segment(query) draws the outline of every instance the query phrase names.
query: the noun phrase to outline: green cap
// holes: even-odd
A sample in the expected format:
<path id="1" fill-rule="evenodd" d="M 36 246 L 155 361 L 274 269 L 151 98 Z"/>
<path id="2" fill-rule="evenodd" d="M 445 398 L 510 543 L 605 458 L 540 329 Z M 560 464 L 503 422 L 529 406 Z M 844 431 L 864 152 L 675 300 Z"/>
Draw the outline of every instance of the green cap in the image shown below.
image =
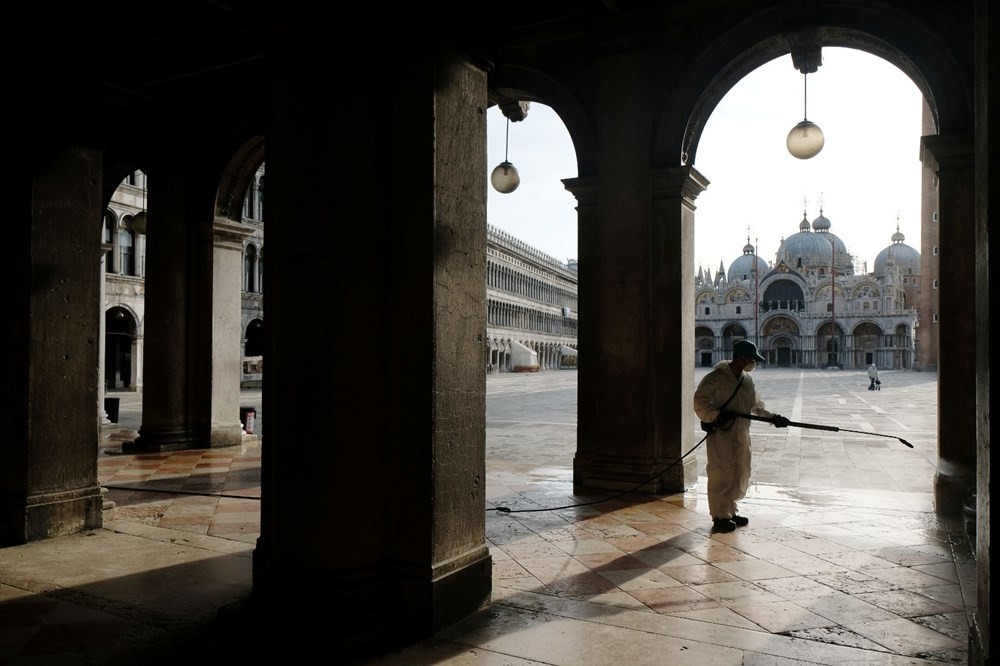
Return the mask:
<path id="1" fill-rule="evenodd" d="M 764 362 L 766 359 L 759 353 L 756 345 L 748 340 L 744 339 L 736 342 L 733 347 L 733 354 L 734 358 L 739 357 L 746 357 L 754 360 L 758 362 Z"/>

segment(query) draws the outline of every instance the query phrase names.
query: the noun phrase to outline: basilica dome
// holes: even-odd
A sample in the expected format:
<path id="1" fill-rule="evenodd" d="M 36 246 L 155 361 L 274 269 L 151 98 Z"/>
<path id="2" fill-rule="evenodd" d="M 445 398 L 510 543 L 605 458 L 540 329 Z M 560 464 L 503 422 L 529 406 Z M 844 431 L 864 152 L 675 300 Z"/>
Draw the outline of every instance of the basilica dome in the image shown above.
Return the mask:
<path id="1" fill-rule="evenodd" d="M 802 221 L 799 225 L 799 232 L 788 237 L 782 242 L 777 254 L 777 260 L 784 263 L 790 268 L 798 270 L 820 266 L 829 267 L 832 257 L 832 247 L 830 243 L 830 233 L 810 231 L 810 226 L 804 212 Z"/>
<path id="2" fill-rule="evenodd" d="M 885 248 L 877 255 L 874 265 L 874 274 L 876 278 L 885 278 L 888 266 L 895 265 L 899 270 L 901 275 L 920 275 L 921 270 L 921 259 L 918 251 L 905 243 L 905 236 L 899 231 L 898 224 L 897 229 L 891 238 L 892 244 Z"/>
<path id="3" fill-rule="evenodd" d="M 754 279 L 754 267 L 756 263 L 757 277 L 761 278 L 767 274 L 770 269 L 766 261 L 762 258 L 756 255 L 754 246 L 750 244 L 748 238 L 748 243 L 744 246 L 742 255 L 732 262 L 726 274 L 729 280 L 747 280 Z"/>
<path id="4" fill-rule="evenodd" d="M 825 217 L 820 208 L 820 215 L 812 222 L 812 227 L 815 232 L 823 235 L 833 248 L 832 255 L 825 264 L 829 265 L 830 259 L 834 260 L 838 274 L 854 275 L 854 270 L 853 261 L 843 240 L 829 231 L 831 227 L 831 223 L 829 219 Z"/>

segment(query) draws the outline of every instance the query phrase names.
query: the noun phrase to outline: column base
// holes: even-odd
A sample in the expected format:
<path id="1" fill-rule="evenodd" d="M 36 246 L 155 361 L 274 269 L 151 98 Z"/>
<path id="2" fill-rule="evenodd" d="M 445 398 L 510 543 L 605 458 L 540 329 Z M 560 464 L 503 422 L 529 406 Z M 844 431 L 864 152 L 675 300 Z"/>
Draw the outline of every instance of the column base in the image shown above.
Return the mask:
<path id="1" fill-rule="evenodd" d="M 6 506 L 3 511 L 10 518 L 5 521 L 0 518 L 0 524 L 6 527 L 0 534 L 0 546 L 15 545 L 102 528 L 103 524 L 102 508 L 103 500 L 100 487 L 96 485 L 79 489 L 30 495 L 21 502 Z"/>
<path id="2" fill-rule="evenodd" d="M 152 429 L 142 425 L 139 431 L 139 437 L 135 440 L 123 442 L 122 447 L 122 453 L 131 454 L 153 452 L 164 452 L 189 449 L 206 448 L 202 440 L 192 431 L 185 429 Z"/>
<path id="3" fill-rule="evenodd" d="M 210 436 L 210 448 L 216 448 L 234 446 L 239 446 L 243 444 L 246 435 L 240 422 L 236 423 L 224 426 L 216 426 L 211 429 Z"/>
<path id="4" fill-rule="evenodd" d="M 963 516 L 970 497 L 976 493 L 976 480 L 974 470 L 970 470 L 948 462 L 939 460 L 938 469 L 934 481 L 935 510 L 937 514 L 952 516 Z"/>
<path id="5" fill-rule="evenodd" d="M 219 609 L 217 619 L 220 637 L 235 649 L 255 644 L 252 639 L 287 625 L 290 617 L 295 617 L 297 648 L 313 647 L 322 651 L 325 660 L 338 663 L 369 657 L 415 643 L 479 610 L 489 603 L 491 591 L 492 560 L 485 545 L 474 561 L 436 579 L 427 570 L 419 580 L 406 573 L 414 566 L 391 564 L 333 572 L 296 572 L 281 576 L 261 563 L 260 545 L 254 554 L 255 581 L 251 597 Z M 315 608 L 347 608 L 351 611 L 333 622 L 328 613 L 315 613 Z"/>
<path id="6" fill-rule="evenodd" d="M 680 493 L 697 483 L 696 458 L 690 457 L 677 464 L 677 459 L 655 458 L 633 458 L 614 456 L 603 454 L 582 454 L 578 453 L 574 459 L 574 487 L 594 489 L 617 490 L 633 490 L 638 493 L 657 494 Z"/>

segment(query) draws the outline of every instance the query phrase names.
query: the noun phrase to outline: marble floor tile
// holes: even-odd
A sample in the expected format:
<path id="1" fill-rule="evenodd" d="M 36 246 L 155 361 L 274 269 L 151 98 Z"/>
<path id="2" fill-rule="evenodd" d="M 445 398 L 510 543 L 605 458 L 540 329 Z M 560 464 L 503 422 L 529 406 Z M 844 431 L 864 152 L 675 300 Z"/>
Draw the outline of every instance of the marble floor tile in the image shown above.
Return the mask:
<path id="1" fill-rule="evenodd" d="M 555 545 L 540 538 L 536 537 L 528 537 L 506 543 L 500 543 L 499 548 L 506 552 L 510 556 L 520 560 L 532 560 L 542 558 L 565 558 L 567 554 Z"/>
<path id="2" fill-rule="evenodd" d="M 548 589 L 553 593 L 562 596 L 584 596 L 599 595 L 619 590 L 616 585 L 600 574 L 588 570 L 584 572 L 565 573 L 557 576 L 549 578 L 543 581 Z"/>
<path id="3" fill-rule="evenodd" d="M 832 540 L 816 537 L 785 540 L 780 543 L 810 555 L 820 555 L 826 553 L 831 553 L 842 552 L 846 550 L 845 546 Z"/>
<path id="4" fill-rule="evenodd" d="M 840 594 L 837 590 L 805 577 L 798 576 L 789 578 L 780 578 L 756 581 L 755 584 L 785 600 L 807 599 L 816 597 Z"/>
<path id="5" fill-rule="evenodd" d="M 962 643 L 943 633 L 904 618 L 897 618 L 881 621 L 852 622 L 844 626 L 897 654 L 916 656 L 926 653 L 962 647 Z"/>
<path id="6" fill-rule="evenodd" d="M 726 562 L 720 562 L 716 564 L 717 567 L 745 581 L 754 581 L 797 576 L 794 572 L 766 560 L 748 559 Z"/>
<path id="7" fill-rule="evenodd" d="M 683 586 L 681 582 L 658 570 L 645 568 L 647 569 L 629 570 L 603 571 L 599 573 L 620 589 L 627 592 L 643 589 L 661 588 Z"/>
<path id="8" fill-rule="evenodd" d="M 654 568 L 666 568 L 702 564 L 702 560 L 682 550 L 673 547 L 660 545 L 631 553 L 632 557 Z"/>
<path id="9" fill-rule="evenodd" d="M 722 605 L 730 607 L 740 605 L 755 604 L 784 601 L 780 597 L 752 583 L 744 581 L 737 582 L 711 583 L 693 586 L 692 589 L 717 601 Z"/>
<path id="10" fill-rule="evenodd" d="M 680 611 L 669 614 L 670 616 L 695 620 L 713 624 L 721 625 L 725 627 L 737 627 L 750 630 L 762 631 L 763 628 L 740 614 L 728 608 L 721 607 L 689 611 Z"/>
<path id="11" fill-rule="evenodd" d="M 886 568 L 866 569 L 865 574 L 890 583 L 897 587 L 908 589 L 917 589 L 927 587 L 937 587 L 947 582 L 942 579 L 906 566 L 898 566 Z"/>
<path id="12" fill-rule="evenodd" d="M 739 578 L 714 565 L 707 563 L 662 567 L 661 570 L 672 578 L 688 586 L 708 583 L 731 582 L 739 582 Z"/>
<path id="13" fill-rule="evenodd" d="M 759 604 L 737 605 L 729 606 L 730 609 L 771 633 L 786 633 L 790 631 L 833 626 L 837 624 L 829 619 L 816 614 L 791 601 L 781 601 Z"/>
<path id="14" fill-rule="evenodd" d="M 808 576 L 813 580 L 835 589 L 845 594 L 859 594 L 889 590 L 895 587 L 892 583 L 873 577 L 861 572 L 846 571 L 838 573 Z"/>
<path id="15" fill-rule="evenodd" d="M 896 661 L 891 654 L 886 652 L 885 647 L 860 635 L 841 625 L 836 624 L 831 626 L 813 628 L 798 630 L 792 630 L 787 633 L 791 636 L 818 642 L 856 648 L 880 655 L 890 664 Z"/>
<path id="16" fill-rule="evenodd" d="M 866 571 L 870 569 L 883 569 L 891 566 L 894 564 L 888 560 L 880 558 L 868 552 L 848 551 L 834 553 L 825 553 L 819 558 L 848 570 L 857 571 Z"/>
<path id="17" fill-rule="evenodd" d="M 858 598 L 847 594 L 838 594 L 795 600 L 799 605 L 834 622 L 850 628 L 854 630 L 856 626 L 871 623 L 892 621 L 898 619 L 897 615 Z"/>
<path id="18" fill-rule="evenodd" d="M 618 556 L 626 554 L 624 552 L 604 540 L 590 538 L 592 539 L 579 539 L 556 541 L 550 542 L 560 550 L 570 555 L 611 554 Z"/>
<path id="19" fill-rule="evenodd" d="M 946 585 L 919 588 L 918 592 L 923 595 L 942 603 L 960 609 L 974 604 L 970 604 L 964 599 L 962 587 L 958 584 Z"/>
<path id="20" fill-rule="evenodd" d="M 643 604 L 659 613 L 671 613 L 681 611 L 709 609 L 720 607 L 720 603 L 688 586 L 660 588 L 633 591 L 629 593 Z"/>
<path id="21" fill-rule="evenodd" d="M 950 583 L 959 583 L 960 580 L 957 568 L 952 560 L 941 564 L 915 565 L 910 567 L 915 571 L 927 574 L 943 580 Z"/>
<path id="22" fill-rule="evenodd" d="M 596 604 L 600 604 L 630 610 L 652 613 L 656 612 L 626 592 L 619 590 L 615 590 L 609 592 L 579 596 L 574 596 L 574 598 Z"/>
<path id="23" fill-rule="evenodd" d="M 857 595 L 858 598 L 903 617 L 910 618 L 921 616 L 944 614 L 962 610 L 962 608 L 939 602 L 916 592 L 905 590 L 892 590 L 875 593 Z"/>
<path id="24" fill-rule="evenodd" d="M 733 548 L 743 552 L 750 556 L 760 559 L 771 560 L 786 557 L 796 557 L 802 555 L 802 551 L 798 549 L 790 547 L 783 542 L 759 542 L 733 541 L 731 545 Z M 731 534 L 736 534 L 738 531 Z"/>
<path id="25" fill-rule="evenodd" d="M 936 554 L 923 552 L 916 548 L 901 546 L 897 547 L 881 549 L 872 552 L 875 556 L 901 566 L 929 565 L 930 564 L 947 564 L 949 561 Z"/>
<path id="26" fill-rule="evenodd" d="M 574 559 L 591 569 L 598 572 L 624 570 L 646 569 L 650 568 L 647 564 L 635 558 L 630 555 L 619 551 L 618 553 L 612 552 L 585 554 L 577 554 Z"/>
<path id="27" fill-rule="evenodd" d="M 946 635 L 958 641 L 967 641 L 969 634 L 969 626 L 967 614 L 963 612 L 956 612 L 937 615 L 932 615 L 910 618 L 912 621 Z"/>
<path id="28" fill-rule="evenodd" d="M 803 554 L 802 556 L 796 557 L 781 557 L 770 559 L 770 562 L 782 568 L 801 576 L 829 573 L 837 573 L 846 571 L 845 568 L 821 558 Z"/>
<path id="29" fill-rule="evenodd" d="M 530 573 L 546 584 L 553 580 L 572 575 L 580 575 L 592 573 L 590 569 L 578 561 L 564 556 L 532 557 L 517 557 L 517 561 Z"/>

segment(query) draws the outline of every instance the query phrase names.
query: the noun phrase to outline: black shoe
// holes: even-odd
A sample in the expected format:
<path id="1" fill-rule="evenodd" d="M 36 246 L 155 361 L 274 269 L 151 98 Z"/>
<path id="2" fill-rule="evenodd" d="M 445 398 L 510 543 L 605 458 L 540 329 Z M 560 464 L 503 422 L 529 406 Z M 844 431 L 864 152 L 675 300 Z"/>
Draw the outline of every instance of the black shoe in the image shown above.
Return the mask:
<path id="1" fill-rule="evenodd" d="M 737 525 L 732 519 L 723 518 L 721 519 L 713 519 L 713 526 L 712 531 L 726 533 L 732 532 L 736 529 Z"/>
<path id="2" fill-rule="evenodd" d="M 748 525 L 749 521 L 747 517 L 736 515 L 734 515 L 731 520 L 734 522 L 737 527 L 742 527 Z"/>

